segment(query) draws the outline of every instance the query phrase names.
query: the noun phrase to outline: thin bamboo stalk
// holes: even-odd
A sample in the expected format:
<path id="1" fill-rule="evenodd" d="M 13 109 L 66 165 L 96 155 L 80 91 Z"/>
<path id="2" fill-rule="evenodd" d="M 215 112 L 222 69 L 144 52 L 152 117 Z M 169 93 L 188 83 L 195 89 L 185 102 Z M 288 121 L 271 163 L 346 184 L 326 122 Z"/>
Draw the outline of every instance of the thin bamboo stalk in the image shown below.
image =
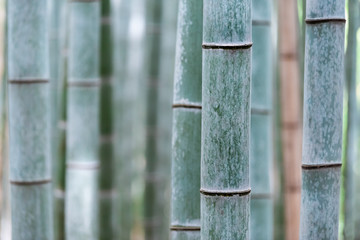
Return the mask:
<path id="1" fill-rule="evenodd" d="M 98 162 L 99 130 L 99 67 L 100 37 L 100 5 L 99 1 L 84 1 L 80 0 L 70 2 L 70 17 L 68 79 L 68 102 L 67 115 L 68 119 L 67 130 L 67 159 L 66 182 L 66 239 L 98 239 L 98 178 L 99 160 Z"/>
<path id="2" fill-rule="evenodd" d="M 114 119 L 114 143 L 116 147 L 114 150 L 114 160 L 116 163 L 116 185 L 117 194 L 116 205 L 117 220 L 116 225 L 118 229 L 117 233 L 117 238 L 123 240 L 129 240 L 131 235 L 133 217 L 132 199 L 131 190 L 133 170 L 132 169 L 132 161 L 133 121 L 133 112 L 135 108 L 132 104 L 132 89 L 128 86 L 132 84 L 128 76 L 128 66 L 129 42 L 128 37 L 131 6 L 132 3 L 123 0 L 117 3 L 114 2 L 113 8 L 114 24 L 114 59 L 113 64 L 114 74 L 114 92 L 113 99 L 115 110 L 113 115 Z"/>
<path id="3" fill-rule="evenodd" d="M 306 19 L 305 69 L 304 98 L 304 132 L 303 136 L 302 185 L 301 217 L 300 226 L 300 239 L 338 239 L 338 221 L 342 142 L 342 114 L 344 67 L 344 41 L 345 19 L 345 1 L 339 0 L 329 0 L 325 1 L 307 0 Z"/>
<path id="4" fill-rule="evenodd" d="M 273 204 L 271 182 L 272 184 L 272 160 L 273 156 L 272 143 L 272 97 L 273 88 L 272 77 L 272 68 L 271 29 L 271 20 L 272 0 L 252 1 L 252 37 L 254 41 L 254 45 L 252 54 L 252 67 L 251 122 L 250 139 L 251 137 L 250 148 L 250 178 L 252 189 L 251 200 L 250 239 L 269 239 L 273 234 Z"/>
<path id="5" fill-rule="evenodd" d="M 300 81 L 298 46 L 298 41 L 297 30 L 298 26 L 297 9 L 297 0 L 281 0 L 279 3 L 279 26 L 280 30 L 279 39 L 280 76 L 281 80 L 281 102 L 282 106 L 281 119 L 281 126 L 283 150 L 283 165 L 285 173 L 284 195 L 285 197 L 285 228 L 286 240 L 298 239 L 299 234 L 300 214 L 300 204 L 301 172 L 300 168 L 301 160 L 301 136 L 302 128 L 301 124 Z"/>
<path id="6" fill-rule="evenodd" d="M 250 200 L 249 169 L 250 99 L 251 59 L 251 0 L 205 0 L 203 10 L 203 71 L 202 102 L 203 106 L 202 119 L 201 196 L 201 239 L 249 239 L 249 231 Z"/>
<path id="7" fill-rule="evenodd" d="M 101 60 L 100 67 L 101 84 L 100 101 L 100 156 L 101 166 L 99 174 L 99 187 L 100 191 L 99 206 L 99 239 L 115 239 L 114 216 L 113 205 L 115 198 L 114 182 L 113 177 L 114 173 L 113 148 L 113 99 L 112 95 L 113 93 L 113 79 L 112 32 L 112 27 L 111 4 L 110 0 L 103 0 L 101 3 L 101 21 L 100 56 Z"/>
<path id="8" fill-rule="evenodd" d="M 179 5 L 175 68 L 173 111 L 172 167 L 172 193 L 171 200 L 172 204 L 171 213 L 171 235 L 172 239 L 200 239 L 200 196 L 199 192 L 200 186 L 201 142 L 201 98 L 202 76 L 201 70 L 202 60 L 201 56 L 202 28 L 202 9 L 203 5 L 202 0 L 180 0 Z"/>
<path id="9" fill-rule="evenodd" d="M 51 201 L 52 190 L 51 183 L 50 142 L 50 110 L 49 55 L 47 0 L 32 0 L 26 1 L 14 0 L 8 2 L 8 75 L 9 97 L 9 127 L 10 137 L 9 141 L 12 219 L 12 239 L 16 240 L 49 239 L 53 239 L 53 231 Z"/>
<path id="10" fill-rule="evenodd" d="M 345 59 L 346 77 L 347 106 L 348 110 L 346 136 L 345 157 L 343 160 L 344 165 L 343 169 L 343 187 L 345 191 L 345 201 L 343 202 L 344 226 L 342 230 L 342 236 L 346 239 L 354 239 L 355 235 L 354 213 L 354 192 L 355 190 L 354 173 L 357 151 L 357 109 L 356 88 L 357 72 L 356 68 L 357 62 L 357 31 L 359 27 L 359 0 L 348 0 L 348 13 L 349 23 L 347 41 L 347 47 Z"/>
<path id="11" fill-rule="evenodd" d="M 169 235 L 163 235 L 166 230 L 161 228 L 166 228 L 166 224 L 162 224 L 162 220 L 164 215 L 164 210 L 162 198 L 163 193 L 163 189 L 157 187 L 166 180 L 162 174 L 159 163 L 158 146 L 159 123 L 158 116 L 158 101 L 159 93 L 158 89 L 159 85 L 160 65 L 161 43 L 162 5 L 162 0 L 150 0 L 146 2 L 146 38 L 147 42 L 146 51 L 146 79 L 147 83 L 146 124 L 146 159 L 145 182 L 144 209 L 145 239 L 149 240 L 154 239 L 166 239 Z"/>

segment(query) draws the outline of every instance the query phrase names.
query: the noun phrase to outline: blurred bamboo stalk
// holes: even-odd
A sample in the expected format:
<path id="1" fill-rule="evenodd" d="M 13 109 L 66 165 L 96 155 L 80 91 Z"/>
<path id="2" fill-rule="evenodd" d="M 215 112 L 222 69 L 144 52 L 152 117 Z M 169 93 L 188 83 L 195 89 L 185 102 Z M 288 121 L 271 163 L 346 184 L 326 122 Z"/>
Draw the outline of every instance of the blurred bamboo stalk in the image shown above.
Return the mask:
<path id="1" fill-rule="evenodd" d="M 252 6 L 252 37 L 254 44 L 252 52 L 252 75 L 251 112 L 250 173 L 250 179 L 252 191 L 251 198 L 250 239 L 270 239 L 273 234 L 273 194 L 272 185 L 273 179 L 272 175 L 273 153 L 273 147 L 272 143 L 273 139 L 272 133 L 273 121 L 273 106 L 272 99 L 273 87 L 272 40 L 271 32 L 272 12 L 272 0 L 253 1 Z"/>
<path id="2" fill-rule="evenodd" d="M 344 146 L 345 156 L 343 160 L 343 167 L 342 171 L 343 176 L 342 181 L 342 186 L 345 192 L 345 199 L 341 204 L 341 209 L 344 216 L 344 224 L 343 229 L 340 229 L 343 239 L 358 239 L 360 236 L 355 237 L 355 223 L 354 221 L 356 216 L 354 196 L 355 198 L 355 177 L 354 173 L 357 156 L 357 139 L 358 135 L 357 128 L 358 130 L 357 111 L 356 84 L 357 78 L 357 32 L 359 28 L 359 9 L 360 5 L 358 0 L 348 0 L 348 27 L 347 46 L 345 58 L 346 82 L 345 80 L 346 93 L 345 97 L 347 97 L 345 102 L 347 105 L 347 121 L 346 125 L 347 127 L 344 135 L 346 143 Z"/>
<path id="3" fill-rule="evenodd" d="M 297 31 L 298 27 L 297 10 L 297 0 L 279 0 L 279 51 L 281 90 L 281 102 L 282 106 L 281 115 L 281 125 L 285 179 L 284 193 L 285 199 L 285 231 L 287 240 L 298 239 L 299 234 L 300 214 L 301 167 L 301 140 L 302 130 L 301 119 L 300 74 L 299 70 L 298 39 Z"/>
<path id="4" fill-rule="evenodd" d="M 68 89 L 68 101 L 67 112 L 68 122 L 67 127 L 66 188 L 66 240 L 77 239 L 99 239 L 98 198 L 99 140 L 99 88 L 100 82 L 99 78 L 100 28 L 100 1 L 88 1 L 76 0 L 69 3 L 70 16 L 68 77 L 67 81 Z"/>

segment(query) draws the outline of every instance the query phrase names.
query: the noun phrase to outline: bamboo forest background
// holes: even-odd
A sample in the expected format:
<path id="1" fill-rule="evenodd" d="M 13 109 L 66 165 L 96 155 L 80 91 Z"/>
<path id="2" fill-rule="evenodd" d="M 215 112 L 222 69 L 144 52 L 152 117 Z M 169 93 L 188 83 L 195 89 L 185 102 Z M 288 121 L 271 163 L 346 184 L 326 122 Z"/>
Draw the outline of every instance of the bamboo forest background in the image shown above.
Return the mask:
<path id="1" fill-rule="evenodd" d="M 209 76 L 215 74 L 219 65 L 230 68 L 231 56 L 218 50 L 208 43 L 221 44 L 228 40 L 225 35 L 208 31 L 214 23 L 210 13 L 223 11 L 204 1 L 207 11 L 204 17 L 202 0 L 96 0 L 46 0 L 48 11 L 43 20 L 48 23 L 47 43 L 43 47 L 49 46 L 50 136 L 52 180 L 52 204 L 44 206 L 52 209 L 51 220 L 39 239 L 77 239 L 118 239 L 125 240 L 200 239 L 200 217 L 206 224 L 201 233 L 202 239 L 218 239 L 222 233 L 212 233 L 207 227 L 217 223 L 219 215 L 207 215 L 216 211 L 217 196 L 207 188 L 218 187 L 204 172 L 200 175 L 200 165 L 209 175 L 216 172 L 208 157 L 215 154 L 212 150 L 211 131 L 217 131 L 217 126 L 208 103 L 219 95 Z M 305 39 L 312 42 L 306 31 L 306 0 L 243 0 L 245 11 L 252 4 L 252 20 L 243 12 L 238 17 L 244 20 L 242 28 L 249 30 L 240 41 L 245 44 L 232 51 L 243 61 L 252 58 L 251 65 L 241 64 L 232 74 L 251 80 L 251 93 L 244 90 L 252 99 L 242 98 L 237 114 L 244 110 L 251 112 L 251 128 L 247 129 L 246 118 L 239 131 L 248 132 L 251 140 L 240 139 L 249 148 L 249 169 L 240 165 L 233 168 L 242 169 L 232 177 L 242 180 L 239 199 L 241 209 L 250 210 L 250 220 L 241 221 L 241 238 L 266 239 L 308 239 L 306 223 L 300 221 L 303 112 L 304 83 L 306 63 L 305 53 L 311 52 L 305 45 Z M 360 47 L 360 4 L 358 0 L 346 0 L 345 51 L 345 66 L 343 98 L 343 138 L 338 239 L 360 239 L 360 181 L 359 123 L 360 85 Z M 13 0 L 0 0 L 0 160 L 0 215 L 0 239 L 9 240 L 12 235 L 12 224 L 11 203 L 18 204 L 22 201 L 11 201 L 9 161 L 9 116 L 9 93 L 8 52 L 15 50 L 8 40 L 13 30 L 9 21 L 15 22 Z M 251 20 L 252 31 L 244 26 Z M 233 88 L 239 87 L 235 82 L 226 86 Z M 303 168 L 304 180 L 310 174 Z M 234 207 L 229 200 L 224 208 Z M 213 62 L 217 56 L 221 60 L 219 64 Z M 209 144 L 201 147 L 201 139 Z M 86 219 L 88 224 L 80 224 L 82 219 Z M 201 123 L 211 128 L 201 128 Z M 250 172 L 248 178 L 241 178 Z M 203 211 L 200 216 L 200 202 Z"/>

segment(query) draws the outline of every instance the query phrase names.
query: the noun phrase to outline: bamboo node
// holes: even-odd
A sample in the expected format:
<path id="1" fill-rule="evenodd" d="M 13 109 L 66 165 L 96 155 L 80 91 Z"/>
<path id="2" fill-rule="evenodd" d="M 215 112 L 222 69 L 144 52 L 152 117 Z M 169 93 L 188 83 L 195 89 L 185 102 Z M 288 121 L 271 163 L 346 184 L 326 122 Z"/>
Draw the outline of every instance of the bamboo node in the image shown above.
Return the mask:
<path id="1" fill-rule="evenodd" d="M 100 86 L 101 82 L 97 79 L 93 80 L 94 79 L 90 79 L 88 80 L 71 80 L 67 82 L 67 86 L 70 87 L 96 87 Z"/>
<path id="2" fill-rule="evenodd" d="M 217 49 L 230 50 L 247 49 L 251 48 L 253 44 L 252 42 L 246 42 L 244 43 L 232 43 L 228 44 L 216 43 L 203 43 L 202 46 L 203 49 Z"/>
<path id="3" fill-rule="evenodd" d="M 170 229 L 172 231 L 198 231 L 202 230 L 200 228 L 200 226 L 183 226 L 173 225 L 175 226 L 171 226 Z"/>
<path id="4" fill-rule="evenodd" d="M 325 163 L 323 164 L 302 164 L 302 168 L 308 170 L 314 169 L 329 168 L 338 168 L 342 166 L 342 163 Z"/>
<path id="5" fill-rule="evenodd" d="M 345 23 L 346 21 L 346 19 L 344 18 L 306 18 L 305 21 L 308 24 L 316 24 L 330 22 L 336 22 Z"/>
<path id="6" fill-rule="evenodd" d="M 20 181 L 10 180 L 10 183 L 14 185 L 27 186 L 36 185 L 40 185 L 49 183 L 53 180 L 49 179 L 42 179 L 42 180 L 26 181 Z"/>
<path id="7" fill-rule="evenodd" d="M 11 84 L 34 84 L 45 83 L 49 83 L 49 79 L 33 78 L 22 78 L 20 79 L 10 79 L 7 81 Z"/>
<path id="8" fill-rule="evenodd" d="M 200 191 L 201 194 L 209 196 L 223 196 L 227 197 L 236 196 L 242 196 L 249 195 L 251 192 L 251 188 L 250 188 L 243 190 L 236 191 L 232 190 L 213 190 L 205 189 L 201 188 Z"/>
<path id="9" fill-rule="evenodd" d="M 182 108 L 197 109 L 202 109 L 202 106 L 201 105 L 193 104 L 174 104 L 173 103 L 172 108 Z"/>
<path id="10" fill-rule="evenodd" d="M 252 24 L 256 26 L 271 26 L 271 21 L 269 20 L 252 20 Z"/>

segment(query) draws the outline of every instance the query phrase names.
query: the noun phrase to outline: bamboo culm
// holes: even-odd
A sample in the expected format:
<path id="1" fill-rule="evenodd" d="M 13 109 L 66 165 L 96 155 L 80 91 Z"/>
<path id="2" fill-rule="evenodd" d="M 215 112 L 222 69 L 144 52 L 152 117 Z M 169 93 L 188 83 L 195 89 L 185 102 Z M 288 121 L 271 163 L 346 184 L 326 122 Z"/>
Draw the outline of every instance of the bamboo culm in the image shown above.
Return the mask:
<path id="1" fill-rule="evenodd" d="M 357 31 L 359 27 L 359 0 L 348 0 L 348 10 L 349 24 L 347 40 L 347 47 L 345 59 L 346 73 L 346 81 L 347 103 L 348 108 L 346 136 L 345 155 L 343 170 L 344 175 L 343 179 L 344 183 L 345 197 L 343 212 L 344 210 L 344 227 L 342 230 L 343 239 L 356 239 L 360 237 L 359 233 L 355 237 L 355 222 L 354 222 L 356 215 L 354 212 L 355 204 L 355 175 L 354 171 L 356 163 L 357 153 L 357 111 L 356 88 L 357 72 L 356 68 L 357 62 Z"/>
<path id="2" fill-rule="evenodd" d="M 324 1 L 308 0 L 306 11 L 306 30 L 304 88 L 304 115 L 303 119 L 304 127 L 303 139 L 302 182 L 300 233 L 300 239 L 338 239 L 338 223 L 342 141 L 342 115 L 344 67 L 344 41 L 345 19 L 345 0 L 330 0 Z"/>
<path id="3" fill-rule="evenodd" d="M 113 148 L 113 96 L 112 98 L 113 90 L 112 86 L 113 81 L 112 32 L 112 27 L 111 4 L 110 0 L 101 0 L 101 7 L 100 58 L 101 58 L 100 65 L 101 86 L 100 91 L 100 137 L 99 141 L 100 145 L 100 158 L 101 166 L 99 174 L 99 239 L 105 240 L 115 238 L 115 228 L 113 228 L 115 218 L 113 215 L 114 212 L 113 205 L 115 199 L 114 182 L 113 178 L 114 173 Z"/>
<path id="4" fill-rule="evenodd" d="M 52 194 L 50 152 L 50 104 L 51 100 L 50 91 L 49 50 L 48 27 L 48 0 L 32 0 L 26 1 L 14 0 L 8 2 L 8 78 L 9 100 L 9 146 L 10 170 L 12 221 L 12 240 L 53 239 L 53 230 L 51 200 Z"/>
<path id="5" fill-rule="evenodd" d="M 272 1 L 267 0 L 257 1 L 253 0 L 252 7 L 252 37 L 254 44 L 252 55 L 251 120 L 250 141 L 250 179 L 252 191 L 251 196 L 251 208 L 250 235 L 251 239 L 266 239 L 273 235 L 273 207 L 271 183 L 272 181 L 272 130 L 272 85 L 272 64 L 271 35 L 271 21 Z"/>
<path id="6" fill-rule="evenodd" d="M 67 147 L 66 194 L 66 239 L 98 239 L 98 176 L 99 162 L 98 158 L 99 152 L 99 65 L 100 41 L 100 1 L 71 1 L 69 6 L 70 10 L 69 51 L 68 74 L 68 90 L 67 115 L 68 119 L 67 130 Z"/>
<path id="7" fill-rule="evenodd" d="M 178 24 L 176 50 L 175 69 L 173 111 L 172 161 L 172 193 L 171 200 L 172 204 L 171 213 L 171 235 L 172 239 L 200 239 L 200 196 L 199 192 L 200 186 L 201 139 L 201 100 L 202 77 L 201 71 L 202 61 L 201 47 L 202 37 L 202 0 L 180 0 L 179 5 Z"/>
<path id="8" fill-rule="evenodd" d="M 249 239 L 250 192 L 249 175 L 250 95 L 251 63 L 251 0 L 205 0 L 203 8 L 203 28 L 202 109 L 201 194 L 201 239 Z"/>

